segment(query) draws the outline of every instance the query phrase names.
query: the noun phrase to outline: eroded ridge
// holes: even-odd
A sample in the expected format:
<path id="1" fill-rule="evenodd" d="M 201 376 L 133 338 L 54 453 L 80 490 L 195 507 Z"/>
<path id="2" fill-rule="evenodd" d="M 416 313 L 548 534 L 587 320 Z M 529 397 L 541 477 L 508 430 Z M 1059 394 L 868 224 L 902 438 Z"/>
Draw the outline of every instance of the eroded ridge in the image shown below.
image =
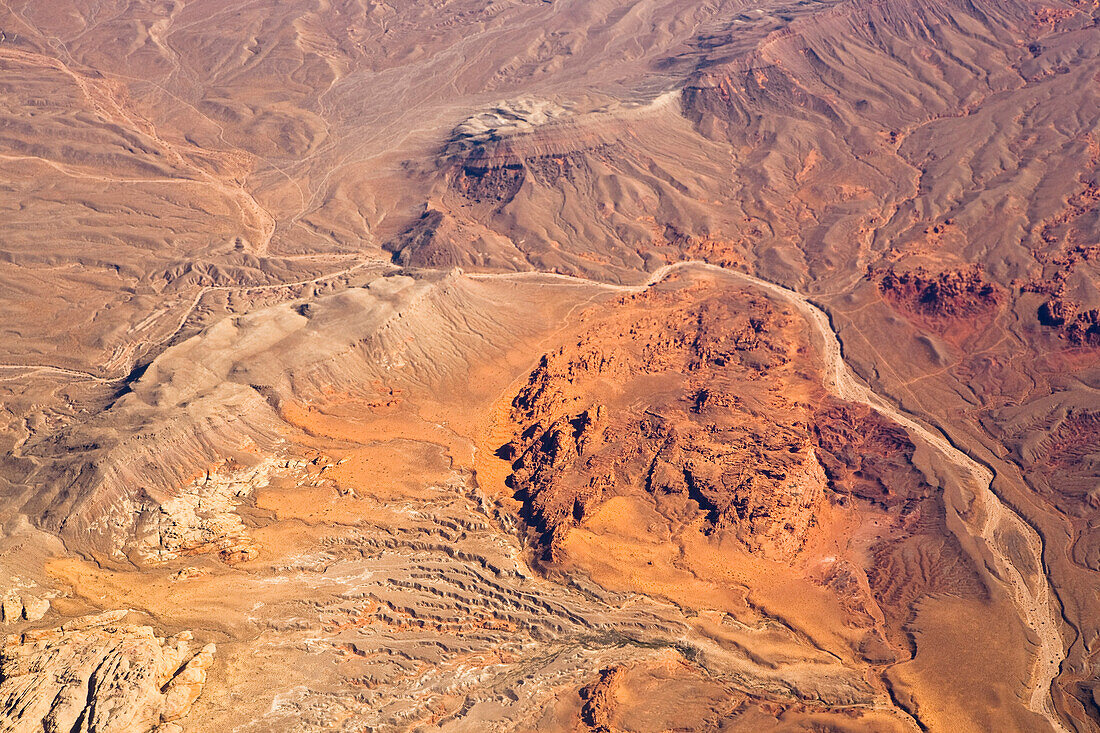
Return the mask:
<path id="1" fill-rule="evenodd" d="M 527 567 L 521 545 L 505 530 L 509 517 L 497 515 L 490 502 L 470 485 L 470 476 L 455 475 L 414 502 L 380 505 L 369 511 L 392 515 L 390 520 L 331 534 L 316 551 L 292 559 L 279 573 L 300 601 L 278 601 L 264 616 L 303 620 L 301 629 L 291 631 L 274 621 L 265 622 L 264 637 L 281 638 L 278 648 L 264 654 L 270 664 L 292 664 L 281 649 L 302 648 L 336 662 L 335 671 L 313 680 L 288 671 L 288 685 L 279 688 L 272 709 L 249 730 L 274 725 L 303 729 L 403 729 L 431 722 L 445 730 L 463 730 L 474 724 L 519 729 L 565 726 L 570 698 L 596 668 L 675 656 L 690 668 L 693 677 L 728 690 L 744 701 L 771 699 L 810 707 L 851 706 L 870 709 L 886 704 L 853 670 L 811 647 L 782 665 L 761 664 L 751 654 L 722 642 L 707 626 L 674 606 L 641 596 L 612 592 L 582 578 L 546 578 Z M 765 624 L 735 632 L 760 644 L 798 644 L 791 630 Z"/>

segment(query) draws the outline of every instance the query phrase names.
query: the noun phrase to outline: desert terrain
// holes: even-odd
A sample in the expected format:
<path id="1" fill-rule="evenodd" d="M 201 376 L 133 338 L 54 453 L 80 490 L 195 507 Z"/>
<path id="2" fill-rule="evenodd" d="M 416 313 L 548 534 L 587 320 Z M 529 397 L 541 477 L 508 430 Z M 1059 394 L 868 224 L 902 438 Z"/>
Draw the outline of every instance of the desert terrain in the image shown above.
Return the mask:
<path id="1" fill-rule="evenodd" d="M 0 731 L 430 731 L 1100 731 L 1100 5 L 1089 0 L 0 0 Z"/>

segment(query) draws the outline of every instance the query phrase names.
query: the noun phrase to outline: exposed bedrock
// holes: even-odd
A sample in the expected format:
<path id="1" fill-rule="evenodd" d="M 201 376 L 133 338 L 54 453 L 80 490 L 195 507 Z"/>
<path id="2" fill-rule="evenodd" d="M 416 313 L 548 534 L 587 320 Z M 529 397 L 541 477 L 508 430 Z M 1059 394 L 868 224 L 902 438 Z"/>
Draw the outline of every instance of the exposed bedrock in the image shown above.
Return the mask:
<path id="1" fill-rule="evenodd" d="M 510 482 L 524 502 L 524 512 L 552 557 L 561 534 L 613 496 L 640 490 L 654 494 L 680 494 L 697 502 L 712 529 L 732 531 L 745 546 L 769 558 L 790 558 L 800 549 L 822 500 L 826 480 L 808 429 L 809 406 L 798 397 L 813 392 L 812 383 L 799 373 L 791 358 L 800 344 L 784 340 L 798 328 L 791 316 L 763 297 L 741 293 L 737 303 L 699 283 L 686 284 L 626 298 L 613 315 L 572 344 L 545 355 L 511 405 L 518 435 L 500 453 L 515 460 Z"/>
<path id="2" fill-rule="evenodd" d="M 127 611 L 115 611 L 71 620 L 59 628 L 29 631 L 6 639 L 0 653 L 0 727 L 13 733 L 36 731 L 81 731 L 105 733 L 175 733 L 183 730 L 180 723 L 202 691 L 217 648 L 211 643 L 195 651 L 192 634 L 184 632 L 169 638 L 159 637 L 151 627 L 124 622 Z"/>

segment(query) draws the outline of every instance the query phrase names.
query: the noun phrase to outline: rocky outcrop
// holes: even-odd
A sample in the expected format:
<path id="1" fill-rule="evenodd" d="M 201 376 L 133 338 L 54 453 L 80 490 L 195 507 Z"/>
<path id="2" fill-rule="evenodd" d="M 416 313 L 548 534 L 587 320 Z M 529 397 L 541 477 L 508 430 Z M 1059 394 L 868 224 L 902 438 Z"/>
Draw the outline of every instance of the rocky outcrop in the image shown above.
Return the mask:
<path id="1" fill-rule="evenodd" d="M 511 404 L 517 436 L 498 452 L 513 463 L 509 482 L 522 502 L 522 514 L 551 561 L 558 559 L 564 535 L 610 497 L 644 492 L 653 497 L 675 494 L 694 501 L 702 512 L 708 532 L 732 533 L 748 551 L 773 559 L 790 559 L 801 549 L 824 495 L 826 479 L 811 439 L 807 406 L 789 397 L 814 390 L 814 382 L 794 369 L 791 353 L 801 347 L 794 320 L 766 299 L 743 293 L 725 298 L 707 287 L 699 286 L 649 292 L 620 301 L 616 310 L 592 325 L 575 343 L 544 356 Z M 652 389 L 656 379 L 664 380 L 660 390 Z"/>
<path id="2" fill-rule="evenodd" d="M 216 649 L 211 643 L 194 653 L 192 635 L 187 631 L 168 638 L 159 637 L 151 627 L 123 623 L 128 611 L 113 611 L 77 619 L 57 628 L 8 637 L 0 653 L 0 729 L 14 733 L 37 731 L 85 731 L 89 733 L 175 733 L 182 730 L 178 722 L 185 717 L 201 692 Z"/>
<path id="3" fill-rule="evenodd" d="M 1046 326 L 1056 328 L 1067 341 L 1074 345 L 1100 346 L 1100 310 L 1096 309 L 1080 311 L 1076 302 L 1063 297 L 1055 296 L 1042 305 L 1038 312 L 1039 322 Z"/>
<path id="4" fill-rule="evenodd" d="M 47 599 L 18 592 L 11 590 L 4 596 L 0 607 L 3 623 L 8 624 L 18 623 L 22 621 L 37 621 L 44 617 L 50 607 L 50 601 Z"/>
<path id="5" fill-rule="evenodd" d="M 220 470 L 208 472 L 202 477 L 179 489 L 172 497 L 146 509 L 138 523 L 138 554 L 141 559 L 153 564 L 163 563 L 181 556 L 215 553 L 225 562 L 232 564 L 253 559 L 259 552 L 237 511 L 238 506 L 258 489 L 266 487 L 274 477 L 302 471 L 319 464 L 324 468 L 323 459 L 281 459 L 269 456 L 253 466 L 226 465 Z"/>
<path id="6" fill-rule="evenodd" d="M 1077 307 L 1075 303 L 1060 297 L 1054 297 L 1043 304 L 1038 311 L 1038 318 L 1041 324 L 1051 327 L 1061 327 L 1074 320 L 1077 314 Z"/>
<path id="7" fill-rule="evenodd" d="M 1062 210 L 1044 220 L 1039 231 L 1040 244 L 1032 250 L 1033 257 L 1043 267 L 1042 276 L 1023 283 L 1022 292 L 1038 293 L 1048 296 L 1048 300 L 1039 306 L 1037 314 L 1039 323 L 1054 330 L 1062 338 L 1074 346 L 1100 346 L 1100 310 L 1095 308 L 1095 285 L 1097 264 L 1100 260 L 1100 244 L 1096 243 L 1092 228 L 1096 210 L 1100 205 L 1100 187 L 1096 180 L 1095 171 L 1100 168 L 1100 147 L 1091 134 L 1085 136 L 1089 154 L 1088 164 L 1094 173 L 1079 176 L 1080 190 L 1068 198 Z"/>
<path id="8" fill-rule="evenodd" d="M 602 437 L 599 432 L 604 410 L 600 405 L 576 415 L 559 417 L 526 449 L 515 463 L 510 483 L 525 500 L 523 514 L 528 523 L 541 531 L 541 542 L 550 549 L 562 529 L 583 518 L 604 498 L 605 490 L 612 487 L 613 478 L 592 476 L 585 481 L 560 481 L 595 442 Z M 517 444 L 509 444 L 505 449 L 506 453 L 518 450 Z"/>
<path id="9" fill-rule="evenodd" d="M 1065 328 L 1064 332 L 1068 341 L 1076 345 L 1100 346 L 1100 310 L 1092 309 L 1078 314 Z"/>
<path id="10" fill-rule="evenodd" d="M 924 477 L 911 463 L 916 448 L 904 429 L 864 407 L 827 398 L 814 413 L 814 442 L 835 494 L 869 502 L 886 509 L 897 508 L 913 497 L 928 490 Z"/>
<path id="11" fill-rule="evenodd" d="M 500 204 L 508 203 L 515 197 L 523 183 L 526 174 L 524 166 L 516 164 L 507 164 L 497 167 L 475 165 L 464 165 L 455 173 L 452 185 L 464 196 L 477 203 L 490 202 Z"/>
<path id="12" fill-rule="evenodd" d="M 613 687 L 621 683 L 624 672 L 623 667 L 609 667 L 600 671 L 598 679 L 580 689 L 580 695 L 584 703 L 581 710 L 581 721 L 587 728 L 595 733 L 611 733 L 612 727 L 610 709 L 613 704 L 611 699 Z"/>
<path id="13" fill-rule="evenodd" d="M 175 496 L 156 505 L 144 513 L 139 525 L 139 539 L 138 551 L 142 558 L 153 563 L 162 563 L 183 555 L 217 552 L 225 561 L 236 562 L 252 559 L 258 552 L 236 510 L 239 503 L 256 489 L 267 485 L 276 467 L 276 459 L 267 459 L 254 466 L 209 473 L 179 490 Z"/>
<path id="14" fill-rule="evenodd" d="M 693 255 L 727 263 L 743 263 L 746 245 L 739 233 L 756 229 L 754 222 L 732 212 L 702 213 L 701 202 L 715 198 L 703 180 L 725 189 L 728 169 L 703 150 L 711 144 L 700 139 L 678 112 L 678 91 L 637 90 L 625 97 L 594 94 L 511 99 L 494 103 L 455 126 L 439 151 L 430 176 L 437 182 L 420 215 L 385 245 L 404 266 L 543 270 L 581 275 L 608 281 L 636 281 L 642 272 L 683 257 L 685 244 L 692 244 Z M 668 228 L 683 234 L 683 238 L 665 236 Z"/>
<path id="15" fill-rule="evenodd" d="M 933 275 L 920 268 L 914 271 L 898 273 L 891 269 L 883 274 L 879 283 L 879 288 L 886 298 L 895 304 L 916 314 L 937 318 L 964 318 L 990 312 L 1003 300 L 1003 292 L 999 286 L 984 280 L 980 268 L 976 266 L 964 270 L 946 271 Z"/>

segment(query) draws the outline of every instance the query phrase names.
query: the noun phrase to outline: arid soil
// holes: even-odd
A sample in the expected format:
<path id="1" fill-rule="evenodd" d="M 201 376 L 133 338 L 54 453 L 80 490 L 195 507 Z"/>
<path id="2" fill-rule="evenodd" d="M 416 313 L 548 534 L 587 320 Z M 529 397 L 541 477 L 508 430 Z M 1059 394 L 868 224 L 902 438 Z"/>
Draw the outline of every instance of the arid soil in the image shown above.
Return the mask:
<path id="1" fill-rule="evenodd" d="M 1100 5 L 1086 0 L 459 0 L 372 2 L 357 0 L 0 0 L 0 716 L 0 731 L 867 731 L 1100 731 Z"/>

